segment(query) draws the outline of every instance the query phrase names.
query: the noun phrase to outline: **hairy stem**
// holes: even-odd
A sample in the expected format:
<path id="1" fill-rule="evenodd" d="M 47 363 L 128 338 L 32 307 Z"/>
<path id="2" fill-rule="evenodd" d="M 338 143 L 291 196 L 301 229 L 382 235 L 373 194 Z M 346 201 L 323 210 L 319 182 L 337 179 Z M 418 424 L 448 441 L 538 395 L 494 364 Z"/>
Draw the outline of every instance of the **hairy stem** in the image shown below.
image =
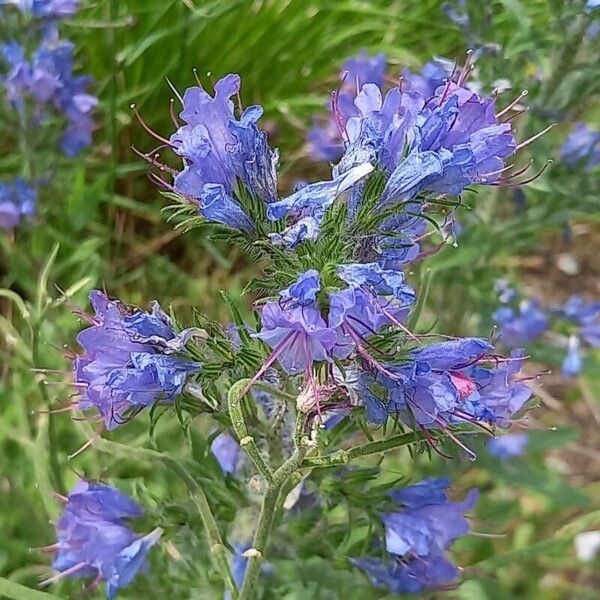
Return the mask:
<path id="1" fill-rule="evenodd" d="M 239 600 L 254 600 L 260 567 L 264 558 L 271 532 L 273 528 L 275 517 L 285 498 L 283 491 L 290 478 L 300 466 L 308 448 L 308 441 L 303 437 L 305 420 L 301 415 L 297 420 L 294 438 L 296 447 L 294 453 L 276 470 L 264 496 L 257 527 L 253 540 L 252 548 L 248 551 L 248 562 L 244 579 L 240 592 Z"/>

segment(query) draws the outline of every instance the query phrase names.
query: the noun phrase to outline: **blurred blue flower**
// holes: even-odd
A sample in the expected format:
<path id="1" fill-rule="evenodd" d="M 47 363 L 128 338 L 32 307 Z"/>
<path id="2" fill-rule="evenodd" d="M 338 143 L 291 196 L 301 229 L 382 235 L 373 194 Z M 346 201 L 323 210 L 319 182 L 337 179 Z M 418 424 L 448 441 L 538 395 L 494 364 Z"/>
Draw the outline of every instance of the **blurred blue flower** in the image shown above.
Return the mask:
<path id="1" fill-rule="evenodd" d="M 586 170 L 590 170 L 600 162 L 600 131 L 592 130 L 584 123 L 577 123 L 566 139 L 561 148 L 561 156 L 566 165 L 573 167 L 582 164 Z"/>
<path id="2" fill-rule="evenodd" d="M 63 577 L 91 577 L 106 583 L 106 596 L 113 599 L 119 589 L 128 585 L 139 571 L 144 568 L 148 551 L 154 546 L 162 534 L 162 530 L 158 528 L 144 536 L 135 533 L 127 524 L 126 520 L 143 516 L 143 510 L 131 499 L 114 488 L 106 485 L 80 480 L 71 492 L 66 500 L 63 513 L 56 526 L 57 535 L 56 556 L 52 566 L 60 573 L 43 583 L 49 584 Z"/>
<path id="3" fill-rule="evenodd" d="M 86 76 L 77 77 L 73 75 L 73 60 L 74 46 L 69 42 L 57 41 L 50 44 L 42 43 L 35 51 L 30 62 L 26 57 L 23 50 L 18 44 L 11 42 L 0 47 L 1 52 L 9 66 L 9 73 L 2 78 L 8 99 L 20 111 L 23 107 L 26 99 L 30 98 L 42 107 L 50 105 L 66 118 L 67 124 L 61 138 L 61 148 L 66 155 L 71 157 L 78 154 L 91 143 L 91 135 L 94 125 L 91 115 L 98 102 L 97 98 L 85 92 L 92 79 Z"/>
<path id="4" fill-rule="evenodd" d="M 579 375 L 582 369 L 583 364 L 583 360 L 580 339 L 575 335 L 571 335 L 568 340 L 567 351 L 562 363 L 562 374 L 566 377 L 570 378 Z"/>
<path id="5" fill-rule="evenodd" d="M 7 229 L 14 229 L 19 223 L 23 217 L 35 215 L 37 193 L 35 189 L 29 185 L 26 181 L 20 178 L 15 178 L 11 182 L 7 183 L 0 182 L 0 228 Z"/>
<path id="6" fill-rule="evenodd" d="M 244 456 L 236 439 L 227 433 L 223 432 L 214 438 L 211 445 L 211 451 L 215 457 L 221 468 L 225 473 L 232 474 L 236 473 L 243 460 Z"/>
<path id="7" fill-rule="evenodd" d="M 518 457 L 523 455 L 529 442 L 529 436 L 526 434 L 507 434 L 500 437 L 492 438 L 488 441 L 488 449 L 490 454 L 504 461 L 514 457 Z"/>
<path id="8" fill-rule="evenodd" d="M 555 309 L 557 314 L 561 317 L 581 325 L 590 324 L 600 316 L 600 302 L 592 302 L 586 301 L 582 296 L 572 295 L 566 302 Z"/>
<path id="9" fill-rule="evenodd" d="M 128 416 L 158 401 L 169 402 L 181 393 L 189 375 L 198 371 L 201 365 L 175 355 L 196 332 L 192 329 L 185 330 L 176 336 L 169 319 L 155 302 L 151 315 L 138 310 L 130 311 L 116 300 L 110 300 L 102 292 L 95 290 L 90 293 L 90 300 L 96 315 L 90 320 L 91 326 L 80 333 L 76 339 L 86 353 L 76 357 L 74 363 L 74 377 L 80 393 L 79 406 L 83 411 L 94 407 L 100 414 L 109 430 L 127 422 Z"/>
<path id="10" fill-rule="evenodd" d="M 40 18 L 61 18 L 73 16 L 77 11 L 79 7 L 79 0 L 15 0 L 15 4 L 24 12 L 29 12 L 34 16 Z"/>
<path id="11" fill-rule="evenodd" d="M 516 289 L 512 287 L 508 280 L 504 279 L 498 279 L 495 283 L 494 289 L 497 294 L 498 292 L 498 298 L 501 303 L 506 304 L 510 303 L 517 299 L 518 295 Z"/>
<path id="12" fill-rule="evenodd" d="M 524 300 L 519 304 L 518 311 L 509 307 L 502 307 L 496 310 L 493 314 L 493 319 L 499 324 L 502 343 L 511 347 L 519 346 L 532 341 L 541 336 L 549 328 L 549 319 L 536 300 Z"/>

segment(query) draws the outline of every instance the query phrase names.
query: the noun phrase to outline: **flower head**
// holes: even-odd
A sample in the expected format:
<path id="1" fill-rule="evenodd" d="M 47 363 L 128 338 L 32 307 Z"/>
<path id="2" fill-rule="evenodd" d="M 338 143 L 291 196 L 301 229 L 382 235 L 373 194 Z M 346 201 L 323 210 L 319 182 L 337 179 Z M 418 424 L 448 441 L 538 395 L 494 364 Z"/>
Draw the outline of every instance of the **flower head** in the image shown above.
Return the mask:
<path id="1" fill-rule="evenodd" d="M 151 314 L 138 310 L 130 311 L 117 301 L 111 300 L 101 292 L 96 290 L 90 293 L 90 300 L 95 312 L 90 327 L 82 331 L 77 338 L 85 353 L 75 358 L 74 365 L 75 382 L 80 386 L 80 409 L 95 408 L 100 414 L 109 430 L 125 422 L 128 415 L 151 405 L 156 401 L 169 402 L 181 393 L 189 375 L 201 369 L 199 364 L 179 357 L 174 353 L 182 350 L 185 344 L 196 332 L 190 328 L 176 335 L 169 318 L 155 302 Z"/>
<path id="2" fill-rule="evenodd" d="M 170 144 L 174 151 L 184 159 L 184 169 L 175 177 L 174 189 L 197 202 L 201 213 L 208 219 L 241 230 L 250 231 L 255 227 L 236 197 L 238 184 L 243 184 L 249 193 L 268 204 L 277 198 L 276 168 L 279 154 L 269 148 L 265 134 L 256 126 L 262 114 L 262 107 L 252 106 L 246 109 L 238 120 L 235 116 L 231 98 L 240 92 L 240 77 L 231 73 L 216 83 L 214 98 L 199 86 L 187 89 L 183 98 L 183 109 L 180 116 L 186 124 L 171 136 Z"/>
<path id="3" fill-rule="evenodd" d="M 271 361 L 277 360 L 287 373 L 306 372 L 314 361 L 322 361 L 329 360 L 329 353 L 335 343 L 336 333 L 327 326 L 316 303 L 316 295 L 320 288 L 318 274 L 314 271 L 308 271 L 300 276 L 296 282 L 281 292 L 279 300 L 267 302 L 263 307 L 261 317 L 262 329 L 256 336 L 273 349 Z"/>
<path id="4" fill-rule="evenodd" d="M 393 491 L 390 496 L 404 507 L 382 516 L 385 528 L 385 547 L 388 554 L 385 559 L 354 559 L 353 563 L 367 573 L 375 585 L 389 588 L 393 593 L 418 592 L 455 583 L 458 578 L 458 570 L 445 554 L 456 539 L 468 533 L 470 527 L 464 516 L 465 512 L 472 509 L 478 498 L 477 490 L 472 490 L 463 502 L 457 503 L 449 501 L 446 492 L 449 483 L 447 479 L 428 478 L 415 485 Z"/>
<path id="5" fill-rule="evenodd" d="M 58 540 L 56 546 L 57 552 L 52 567 L 60 573 L 45 582 L 50 583 L 62 577 L 91 577 L 106 583 L 106 595 L 110 599 L 115 596 L 119 588 L 127 586 L 144 566 L 147 553 L 160 537 L 162 530 L 158 528 L 144 536 L 135 533 L 127 524 L 126 520 L 143 516 L 143 510 L 130 498 L 110 486 L 81 480 L 70 493 L 65 504 L 63 513 L 56 526 Z"/>

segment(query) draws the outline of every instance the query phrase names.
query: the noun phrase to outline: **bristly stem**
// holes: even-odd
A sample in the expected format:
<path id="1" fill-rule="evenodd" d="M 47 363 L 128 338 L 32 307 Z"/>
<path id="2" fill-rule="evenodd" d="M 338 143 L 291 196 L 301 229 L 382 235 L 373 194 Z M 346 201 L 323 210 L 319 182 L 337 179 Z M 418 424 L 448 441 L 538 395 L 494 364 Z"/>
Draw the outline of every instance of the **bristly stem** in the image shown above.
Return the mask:
<path id="1" fill-rule="evenodd" d="M 240 592 L 239 600 L 253 600 L 255 596 L 256 586 L 262 562 L 264 558 L 276 515 L 284 500 L 283 492 L 289 479 L 299 468 L 308 449 L 308 442 L 304 436 L 305 418 L 299 414 L 296 425 L 296 432 L 294 436 L 295 446 L 294 453 L 274 472 L 272 483 L 269 484 L 263 500 L 257 527 L 253 540 L 252 547 L 247 551 L 248 561 L 244 579 Z"/>
<path id="2" fill-rule="evenodd" d="M 242 379 L 234 384 L 230 389 L 228 395 L 228 409 L 232 427 L 238 438 L 240 445 L 252 461 L 259 472 L 269 484 L 273 484 L 273 472 L 260 452 L 255 440 L 248 432 L 244 418 L 241 403 L 242 398 L 241 394 L 247 387 L 250 380 L 246 379 Z"/>

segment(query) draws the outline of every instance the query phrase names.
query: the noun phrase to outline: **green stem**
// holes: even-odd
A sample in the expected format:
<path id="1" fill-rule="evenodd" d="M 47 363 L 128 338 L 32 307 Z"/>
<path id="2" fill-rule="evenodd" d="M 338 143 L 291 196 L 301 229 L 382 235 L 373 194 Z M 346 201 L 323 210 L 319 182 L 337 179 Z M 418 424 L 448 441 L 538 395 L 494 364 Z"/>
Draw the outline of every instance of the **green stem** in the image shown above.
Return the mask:
<path id="1" fill-rule="evenodd" d="M 63 495 L 66 491 L 66 486 L 64 480 L 58 455 L 58 450 L 59 446 L 57 436 L 55 421 L 50 414 L 48 421 L 47 431 L 48 439 L 48 462 L 52 476 L 52 482 L 56 491 Z M 40 322 L 38 321 L 32 325 L 31 331 L 32 339 L 32 368 L 39 368 L 42 366 L 39 348 L 39 330 Z M 48 410 L 51 405 L 51 401 L 44 383 L 37 377 L 38 386 L 43 402 L 44 408 Z"/>
<path id="2" fill-rule="evenodd" d="M 247 393 L 248 389 L 249 379 L 242 379 L 231 386 L 228 395 L 228 406 L 232 427 L 238 438 L 240 445 L 252 461 L 259 472 L 269 484 L 273 483 L 273 474 L 271 469 L 261 454 L 254 438 L 249 435 L 244 418 L 241 403 L 242 397 Z"/>
<path id="3" fill-rule="evenodd" d="M 283 491 L 289 479 L 300 466 L 308 448 L 304 435 L 305 418 L 298 418 L 296 425 L 296 432 L 294 437 L 296 448 L 292 456 L 287 460 L 276 470 L 264 496 L 257 527 L 253 540 L 252 548 L 248 551 L 248 561 L 243 584 L 240 591 L 239 600 L 253 600 L 255 596 L 256 586 L 262 562 L 265 554 L 277 511 L 283 502 L 284 498 Z"/>
<path id="4" fill-rule="evenodd" d="M 340 450 L 329 455 L 318 457 L 310 457 L 303 460 L 301 466 L 303 468 L 328 468 L 346 464 L 355 458 L 388 452 L 411 443 L 424 443 L 426 440 L 420 432 L 406 432 L 408 433 L 398 434 L 385 439 L 367 443 L 347 450 Z M 453 433 L 457 433 L 463 435 L 475 435 L 481 433 L 465 426 L 465 428 L 458 428 L 453 430 Z"/>
<path id="5" fill-rule="evenodd" d="M 199 513 L 207 536 L 210 543 L 210 550 L 214 565 L 220 574 L 226 586 L 231 592 L 234 599 L 238 599 L 238 590 L 232 575 L 229 559 L 231 555 L 223 543 L 219 528 L 205 493 L 189 472 L 170 456 L 154 450 L 143 448 L 127 446 L 100 438 L 95 446 L 101 451 L 112 454 L 117 453 L 129 456 L 133 453 L 143 459 L 160 462 L 173 472 L 185 485 L 191 498 Z"/>

